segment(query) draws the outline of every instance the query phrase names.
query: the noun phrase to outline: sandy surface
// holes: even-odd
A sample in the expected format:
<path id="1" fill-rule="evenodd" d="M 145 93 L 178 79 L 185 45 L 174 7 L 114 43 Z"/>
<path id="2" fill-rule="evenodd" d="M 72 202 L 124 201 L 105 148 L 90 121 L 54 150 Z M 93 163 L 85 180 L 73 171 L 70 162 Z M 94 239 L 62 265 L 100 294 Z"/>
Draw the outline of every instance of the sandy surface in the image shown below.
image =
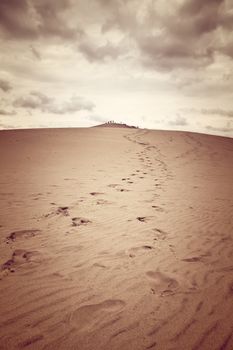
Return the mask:
<path id="1" fill-rule="evenodd" d="M 1 172 L 0 177 L 0 203 L 1 207 L 0 230 L 0 349 L 102 349 L 106 350 L 122 349 L 196 350 L 203 349 L 233 350 L 233 344 L 233 171 L 233 139 L 179 132 L 163 132 L 123 129 L 94 128 L 88 129 L 0 131 Z"/>

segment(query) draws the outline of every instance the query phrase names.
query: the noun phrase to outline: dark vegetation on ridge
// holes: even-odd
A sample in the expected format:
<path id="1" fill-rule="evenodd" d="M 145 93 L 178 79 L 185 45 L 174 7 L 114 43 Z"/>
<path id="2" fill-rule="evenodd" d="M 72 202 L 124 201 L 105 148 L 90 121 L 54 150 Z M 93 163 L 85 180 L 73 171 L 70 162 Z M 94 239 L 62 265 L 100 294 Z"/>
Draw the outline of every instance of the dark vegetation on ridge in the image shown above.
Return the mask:
<path id="1" fill-rule="evenodd" d="M 134 126 L 130 126 L 124 123 L 118 123 L 113 121 L 109 121 L 107 122 L 99 125 L 93 126 L 96 127 L 106 127 L 121 128 L 133 128 L 135 129 L 139 127 Z"/>

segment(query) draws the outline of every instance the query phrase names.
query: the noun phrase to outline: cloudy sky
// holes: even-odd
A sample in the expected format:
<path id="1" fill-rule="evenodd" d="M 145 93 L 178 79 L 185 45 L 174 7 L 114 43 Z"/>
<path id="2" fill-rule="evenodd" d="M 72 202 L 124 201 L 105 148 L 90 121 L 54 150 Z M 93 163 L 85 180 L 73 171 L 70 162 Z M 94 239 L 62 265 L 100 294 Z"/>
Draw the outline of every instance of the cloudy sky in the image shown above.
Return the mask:
<path id="1" fill-rule="evenodd" d="M 175 129 L 197 131 L 233 137 L 233 0 L 87 0 L 0 0 L 0 128 L 62 127 L 91 126 L 109 120 L 121 121 L 141 127 L 160 129 Z"/>

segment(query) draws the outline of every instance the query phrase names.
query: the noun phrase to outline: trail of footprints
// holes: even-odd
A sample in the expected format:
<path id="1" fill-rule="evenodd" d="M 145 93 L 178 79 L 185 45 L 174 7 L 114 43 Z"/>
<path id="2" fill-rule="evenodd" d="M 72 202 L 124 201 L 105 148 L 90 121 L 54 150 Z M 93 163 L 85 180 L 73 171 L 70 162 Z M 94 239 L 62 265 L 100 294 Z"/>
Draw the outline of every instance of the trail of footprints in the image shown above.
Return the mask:
<path id="1" fill-rule="evenodd" d="M 64 323 L 70 325 L 75 329 L 77 328 L 80 332 L 84 332 L 89 328 L 91 324 L 97 320 L 100 324 L 104 318 L 101 315 L 105 314 L 112 315 L 111 321 L 114 322 L 125 306 L 125 302 L 120 299 L 108 299 L 96 304 L 87 304 L 79 307 L 72 312 L 64 321 Z M 180 289 L 180 283 L 173 277 L 175 276 L 157 270 L 146 271 L 145 276 L 150 289 L 150 293 L 156 296 L 164 297 L 179 293 Z M 10 259 L 0 266 L 0 279 L 8 274 L 15 273 L 17 269 L 26 264 L 33 263 L 39 263 L 39 252 L 35 251 L 29 251 L 22 249 L 14 249 Z M 154 171 L 151 167 L 152 163 L 149 157 L 145 155 L 145 147 L 150 150 L 147 144 L 139 143 L 144 147 L 144 151 L 138 153 L 139 160 L 144 164 L 145 171 L 141 171 L 137 169 L 128 177 L 124 177 L 117 183 L 107 185 L 111 190 L 119 192 L 128 192 L 129 188 L 123 188 L 121 183 L 123 183 L 131 189 L 137 178 L 143 180 L 146 176 L 151 176 L 151 172 Z M 154 242 L 137 247 L 133 247 L 129 249 L 128 254 L 129 258 L 136 258 L 138 254 L 156 254 L 157 241 L 163 241 L 167 239 L 169 233 L 159 228 L 152 228 Z M 70 217 L 70 206 L 58 206 L 49 213 L 43 216 L 49 219 L 57 216 L 69 221 L 72 227 L 77 227 L 91 225 L 92 221 L 87 218 L 81 217 Z M 33 228 L 11 232 L 6 238 L 6 244 L 10 244 L 15 245 L 19 241 L 26 239 L 33 239 L 35 236 L 43 234 L 41 230 Z M 164 327 L 175 318 L 177 314 L 185 307 L 187 299 L 184 298 L 179 309 L 155 326 L 148 335 L 150 338 L 154 336 Z M 105 194 L 102 192 L 89 192 L 90 200 L 95 200 L 97 205 L 106 205 L 112 203 L 101 197 Z M 184 263 L 193 264 L 202 262 L 204 256 L 193 255 L 181 259 Z M 134 218 L 141 226 L 153 223 L 153 216 L 139 216 Z M 184 329 L 177 333 L 175 340 L 192 326 L 193 323 L 188 322 Z M 153 210 L 157 212 L 164 212 L 163 208 L 154 204 L 151 206 L 152 200 L 148 202 Z M 22 344 L 23 347 L 27 346 L 41 338 L 34 338 Z M 150 349 L 156 348 L 157 342 L 153 341 L 145 348 Z M 155 178 L 155 187 L 161 188 L 162 182 Z M 201 310 L 203 303 L 202 301 L 196 306 L 196 313 Z M 166 167 L 161 161 L 160 165 L 164 172 L 167 171 Z M 233 290 L 233 283 L 230 287 L 231 295 Z M 224 343 L 221 349 L 227 348 L 227 341 L 225 347 Z M 85 199 L 80 199 L 79 203 L 83 203 Z M 137 141 L 129 139 L 137 144 Z M 54 202 L 50 204 L 56 206 Z M 196 345 L 195 349 L 200 348 Z M 229 270 L 232 271 L 232 265 Z"/>
<path id="2" fill-rule="evenodd" d="M 26 263 L 31 261 L 31 257 L 38 253 L 19 249 L 14 250 L 11 258 L 0 266 L 1 275 L 5 275 L 8 272 L 15 272 L 17 268 Z M 13 231 L 6 238 L 6 244 L 15 243 L 20 240 L 31 238 L 42 233 L 40 229 L 23 229 L 25 230 Z M 56 216 L 63 217 L 70 217 L 70 206 L 58 206 L 57 208 L 46 214 L 42 217 L 49 219 Z M 135 172 L 131 173 L 129 177 L 125 177 L 121 178 L 121 182 L 129 185 L 130 186 L 134 184 L 132 177 L 137 178 L 141 180 L 148 176 L 148 171 L 136 169 Z M 78 216 L 76 217 L 72 217 L 70 222 L 72 227 L 77 227 L 89 225 L 93 222 L 87 218 Z M 100 197 L 106 193 L 95 191 L 89 193 L 90 197 L 97 198 L 96 205 L 103 205 L 110 204 L 112 203 Z M 150 168 L 152 164 L 149 156 L 145 156 L 145 150 L 136 154 L 141 162 L 143 162 L 145 167 Z M 132 248 L 129 257 L 135 257 L 135 253 L 139 250 L 151 251 L 155 248 L 149 244 L 141 247 Z M 124 187 L 119 183 L 106 185 L 110 188 L 119 192 L 128 192 L 131 190 Z M 166 233 L 159 229 L 154 229 L 155 234 L 154 236 L 154 240 L 163 240 L 167 237 Z M 140 216 L 134 219 L 141 223 L 147 224 L 153 217 Z M 163 211 L 163 209 L 155 205 L 151 207 L 157 211 Z M 144 147 L 149 145 L 130 139 L 131 142 L 139 143 Z M 84 202 L 84 198 L 77 201 L 80 203 Z M 55 206 L 56 202 L 51 202 L 51 205 Z"/>

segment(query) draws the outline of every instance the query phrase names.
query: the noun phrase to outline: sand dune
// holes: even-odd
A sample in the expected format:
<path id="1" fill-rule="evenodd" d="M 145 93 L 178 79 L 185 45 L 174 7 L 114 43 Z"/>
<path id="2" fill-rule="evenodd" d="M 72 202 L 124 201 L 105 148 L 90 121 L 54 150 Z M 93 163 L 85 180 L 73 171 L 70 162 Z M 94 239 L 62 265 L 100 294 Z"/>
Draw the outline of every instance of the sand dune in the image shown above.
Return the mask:
<path id="1" fill-rule="evenodd" d="M 233 164 L 233 139 L 181 132 L 155 131 L 121 128 L 91 128 L 87 129 L 64 129 L 0 131 L 1 172 L 0 177 L 0 298 L 1 302 L 0 323 L 0 349 L 108 349 L 210 350 L 233 350 L 233 188 L 232 184 Z"/>

